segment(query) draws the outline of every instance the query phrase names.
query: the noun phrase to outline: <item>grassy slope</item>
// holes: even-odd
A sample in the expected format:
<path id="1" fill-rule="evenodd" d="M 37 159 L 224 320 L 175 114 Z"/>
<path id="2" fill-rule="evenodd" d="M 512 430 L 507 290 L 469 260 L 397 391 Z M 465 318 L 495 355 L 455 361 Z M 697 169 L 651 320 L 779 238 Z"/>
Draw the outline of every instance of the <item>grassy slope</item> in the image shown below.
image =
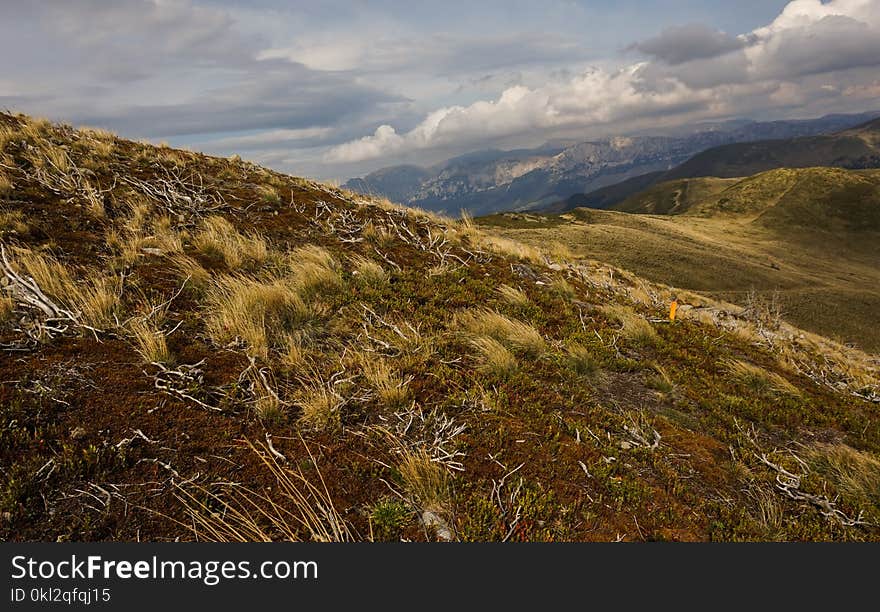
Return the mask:
<path id="1" fill-rule="evenodd" d="M 844 516 L 880 523 L 877 404 L 862 398 L 876 392 L 877 364 L 858 353 L 796 331 L 756 312 L 740 313 L 707 300 L 673 325 L 662 322 L 670 292 L 610 267 L 549 256 L 473 228 L 230 160 L 159 148 L 17 117 L 0 116 L 0 238 L 17 274 L 33 276 L 47 296 L 67 312 L 56 327 L 7 285 L 0 310 L 0 534 L 3 539 L 191 539 L 263 539 L 431 539 L 444 536 L 462 540 L 767 539 L 879 539 L 874 525 L 847 525 Z M 777 490 L 775 465 L 805 472 L 795 499 Z M 834 516 L 822 516 L 816 505 L 837 494 Z"/>
<path id="2" fill-rule="evenodd" d="M 880 121 L 875 119 L 862 125 L 835 134 L 731 144 L 712 148 L 697 154 L 685 162 L 668 171 L 646 174 L 585 194 L 578 194 L 547 208 L 547 212 L 560 213 L 580 207 L 628 209 L 635 207 L 631 212 L 651 212 L 641 209 L 631 200 L 637 200 L 645 193 L 661 194 L 667 191 L 667 200 L 674 191 L 687 186 L 707 186 L 717 179 L 702 179 L 702 177 L 717 177 L 732 178 L 749 176 L 780 168 L 836 167 L 854 169 L 880 167 Z"/>
<path id="3" fill-rule="evenodd" d="M 550 217 L 557 223 L 550 238 L 546 232 L 532 230 L 534 224 L 502 216 L 488 222 L 502 225 L 507 236 L 537 244 L 557 239 L 580 255 L 613 263 L 655 281 L 702 292 L 734 303 L 745 304 L 750 290 L 769 295 L 778 290 L 787 318 L 800 326 L 873 351 L 880 351 L 880 332 L 874 324 L 880 307 L 880 248 L 880 172 L 820 169 L 776 170 L 744 179 L 691 179 L 660 184 L 619 204 L 618 210 L 653 214 L 630 215 L 617 212 L 580 209 L 562 217 Z"/>

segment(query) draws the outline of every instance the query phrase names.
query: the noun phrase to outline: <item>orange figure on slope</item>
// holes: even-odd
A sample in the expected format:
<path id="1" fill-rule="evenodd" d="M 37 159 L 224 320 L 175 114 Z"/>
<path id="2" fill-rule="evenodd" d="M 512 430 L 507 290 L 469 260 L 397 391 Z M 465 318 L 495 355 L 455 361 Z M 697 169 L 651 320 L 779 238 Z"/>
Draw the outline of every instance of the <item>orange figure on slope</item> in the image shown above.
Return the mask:
<path id="1" fill-rule="evenodd" d="M 677 310 L 678 306 L 677 298 L 674 297 L 671 303 L 670 308 L 669 318 L 670 322 L 674 322 L 675 320 Z"/>

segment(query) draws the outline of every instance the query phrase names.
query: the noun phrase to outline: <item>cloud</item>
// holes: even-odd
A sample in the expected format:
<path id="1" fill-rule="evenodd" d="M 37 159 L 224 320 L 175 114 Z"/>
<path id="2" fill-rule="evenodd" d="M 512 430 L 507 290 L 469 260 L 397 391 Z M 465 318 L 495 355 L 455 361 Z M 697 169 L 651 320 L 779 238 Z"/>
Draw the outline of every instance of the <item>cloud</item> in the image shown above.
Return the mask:
<path id="1" fill-rule="evenodd" d="M 295 62 L 257 58 L 267 43 L 260 34 L 247 31 L 231 11 L 211 5 L 199 5 L 187 0 L 49 0 L 13 9 L 15 22 L 0 23 L 0 51 L 22 44 L 15 37 L 38 38 L 42 44 L 10 65 L 3 77 L 15 82 L 17 87 L 0 89 L 0 105 L 76 123 L 101 125 L 133 136 L 163 137 L 265 129 L 311 129 L 343 124 L 361 124 L 371 113 L 388 112 L 388 105 L 399 104 L 405 99 L 358 80 L 354 75 L 322 72 Z"/>
<path id="2" fill-rule="evenodd" d="M 710 118 L 777 108 L 794 108 L 811 104 L 821 107 L 832 97 L 860 91 L 849 79 L 880 65 L 880 0 L 797 0 L 788 4 L 779 16 L 767 25 L 736 37 L 697 24 L 672 28 L 632 47 L 654 58 L 616 70 L 591 68 L 564 79 L 530 86 L 518 85 L 507 88 L 495 99 L 443 107 L 430 113 L 415 127 L 400 134 L 391 124 L 382 125 L 374 133 L 331 148 L 324 157 L 328 163 L 348 163 L 459 146 L 461 150 L 515 137 L 590 129 L 631 130 L 653 118 Z"/>
<path id="3" fill-rule="evenodd" d="M 561 35 L 550 38 L 543 34 L 517 33 L 495 34 L 487 33 L 479 37 L 448 34 L 433 34 L 417 37 L 387 37 L 341 39 L 337 36 L 313 35 L 305 37 L 292 46 L 265 49 L 258 54 L 258 59 L 284 59 L 302 64 L 316 70 L 339 71 L 357 71 L 361 73 L 380 73 L 412 71 L 442 75 L 464 71 L 473 72 L 485 72 L 508 66 L 547 63 L 569 60 L 583 53 L 578 43 Z"/>
<path id="4" fill-rule="evenodd" d="M 745 41 L 709 27 L 702 24 L 686 24 L 665 29 L 657 36 L 632 45 L 627 49 L 639 51 L 671 65 L 675 65 L 697 59 L 713 58 L 741 48 L 745 45 Z"/>
<path id="5" fill-rule="evenodd" d="M 662 111 L 673 113 L 691 109 L 696 104 L 709 102 L 701 95 L 675 84 L 666 90 L 646 92 L 637 90 L 635 75 L 641 66 L 636 65 L 614 73 L 594 69 L 575 75 L 568 80 L 534 88 L 518 85 L 506 89 L 497 100 L 476 102 L 470 105 L 446 107 L 429 114 L 419 125 L 402 135 L 389 125 L 382 125 L 371 135 L 332 148 L 324 158 L 329 162 L 353 162 L 384 156 L 453 145 L 464 147 L 491 142 L 509 136 L 528 132 L 555 130 L 622 121 L 633 117 L 650 116 Z"/>

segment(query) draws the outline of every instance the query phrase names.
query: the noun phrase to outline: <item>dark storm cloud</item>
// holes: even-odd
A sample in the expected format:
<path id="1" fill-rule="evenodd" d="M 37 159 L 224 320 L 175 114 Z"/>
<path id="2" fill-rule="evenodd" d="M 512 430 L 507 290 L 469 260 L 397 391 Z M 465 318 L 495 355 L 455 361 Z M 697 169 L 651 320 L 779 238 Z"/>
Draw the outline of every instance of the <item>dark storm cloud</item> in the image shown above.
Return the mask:
<path id="1" fill-rule="evenodd" d="M 671 65 L 675 65 L 698 59 L 714 58 L 744 47 L 744 41 L 702 24 L 686 24 L 665 29 L 657 36 L 632 45 L 627 49 L 638 51 Z"/>

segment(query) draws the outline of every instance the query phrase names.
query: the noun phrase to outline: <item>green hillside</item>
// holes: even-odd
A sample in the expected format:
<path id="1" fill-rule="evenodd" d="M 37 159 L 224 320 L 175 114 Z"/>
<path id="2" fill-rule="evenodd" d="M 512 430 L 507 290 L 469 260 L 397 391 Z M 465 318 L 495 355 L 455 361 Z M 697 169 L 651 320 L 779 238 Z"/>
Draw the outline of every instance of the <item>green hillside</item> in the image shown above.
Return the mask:
<path id="1" fill-rule="evenodd" d="M 880 300 L 880 171 L 809 168 L 773 170 L 743 179 L 697 178 L 661 183 L 625 200 L 615 212 L 584 209 L 525 222 L 512 215 L 485 218 L 484 223 L 501 228 L 506 236 L 534 244 L 558 241 L 578 255 L 612 263 L 656 281 L 696 291 L 745 306 L 751 292 L 778 300 L 787 317 L 800 326 L 873 351 L 880 351 L 880 330 L 875 326 Z M 537 229 L 544 224 L 552 229 Z"/>

